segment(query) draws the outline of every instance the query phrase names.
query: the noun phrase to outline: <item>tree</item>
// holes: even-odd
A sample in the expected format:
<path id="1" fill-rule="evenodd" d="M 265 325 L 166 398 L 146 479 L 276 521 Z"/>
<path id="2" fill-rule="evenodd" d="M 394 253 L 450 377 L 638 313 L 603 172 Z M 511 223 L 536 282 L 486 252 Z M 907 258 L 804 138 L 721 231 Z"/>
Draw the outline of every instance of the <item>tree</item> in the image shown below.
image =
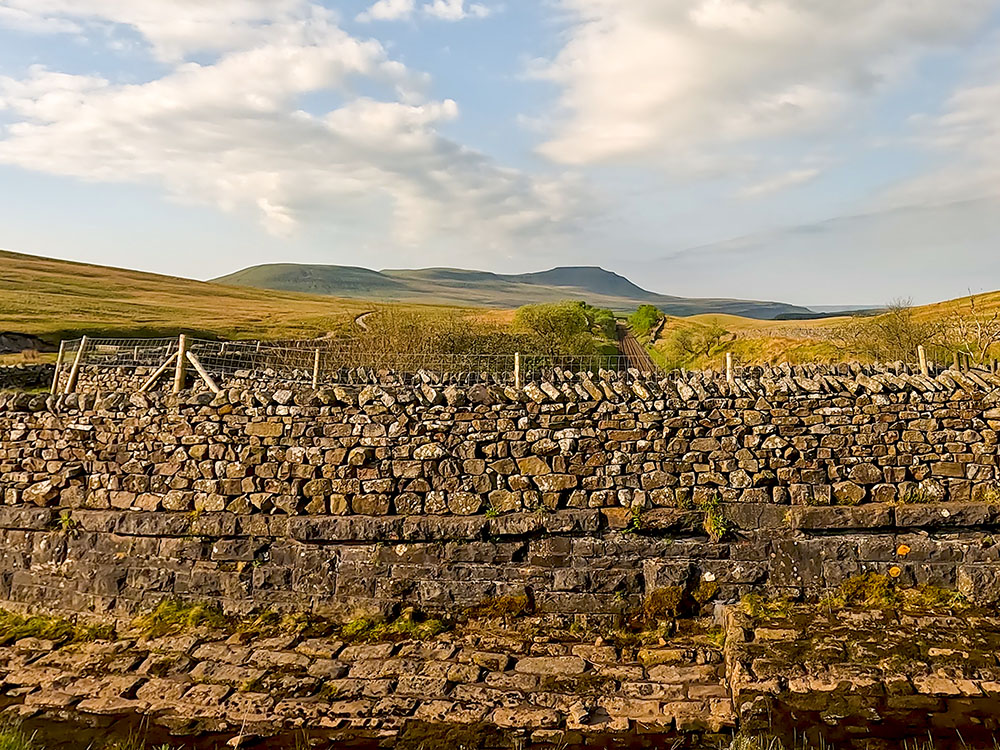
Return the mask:
<path id="1" fill-rule="evenodd" d="M 582 353 L 592 347 L 590 332 L 590 321 L 581 305 L 574 302 L 560 302 L 562 303 L 527 305 L 518 309 L 515 315 L 515 323 L 538 338 L 545 353 L 553 355 Z"/>
<path id="2" fill-rule="evenodd" d="M 975 296 L 969 296 L 967 309 L 960 301 L 948 319 L 947 324 L 946 344 L 949 349 L 965 354 L 974 366 L 982 365 L 988 362 L 993 347 L 1000 343 L 1000 309 L 996 309 L 991 312 L 987 311 L 978 303 Z"/>
<path id="3" fill-rule="evenodd" d="M 834 337 L 842 349 L 858 356 L 877 361 L 916 361 L 918 346 L 935 343 L 941 339 L 943 327 L 939 322 L 920 319 L 915 315 L 909 299 L 896 299 L 889 304 L 882 314 L 865 318 L 855 318 L 837 330 Z"/>
<path id="4" fill-rule="evenodd" d="M 634 332 L 640 335 L 644 335 L 650 332 L 662 316 L 661 311 L 654 306 L 646 304 L 639 307 L 628 319 L 628 321 Z"/>
<path id="5" fill-rule="evenodd" d="M 594 307 L 580 301 L 565 301 L 557 303 L 529 305 L 519 308 L 515 315 L 515 324 L 520 328 L 531 333 L 537 341 L 542 352 L 551 355 L 580 355 L 597 353 L 599 343 L 614 341 L 616 331 L 616 319 L 611 311 Z"/>

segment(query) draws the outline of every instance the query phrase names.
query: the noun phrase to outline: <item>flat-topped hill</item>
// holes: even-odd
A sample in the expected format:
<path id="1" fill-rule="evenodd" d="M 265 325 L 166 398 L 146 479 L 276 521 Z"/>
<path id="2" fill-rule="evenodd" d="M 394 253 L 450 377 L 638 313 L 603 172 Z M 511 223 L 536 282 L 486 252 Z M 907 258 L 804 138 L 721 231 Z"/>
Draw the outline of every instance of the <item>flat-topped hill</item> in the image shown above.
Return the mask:
<path id="1" fill-rule="evenodd" d="M 651 304 L 672 315 L 691 315 L 711 312 L 738 315 L 759 319 L 770 319 L 783 314 L 810 314 L 806 308 L 779 302 L 727 299 L 688 298 L 659 294 L 642 288 L 616 273 L 597 267 L 560 267 L 541 272 L 521 274 L 499 274 L 473 270 L 442 268 L 374 271 L 362 268 L 332 265 L 310 265 L 285 263 L 254 266 L 214 280 L 224 284 L 384 301 L 469 305 L 508 308 L 567 299 L 582 299 L 593 305 L 620 311 L 630 311 L 643 304 Z"/>

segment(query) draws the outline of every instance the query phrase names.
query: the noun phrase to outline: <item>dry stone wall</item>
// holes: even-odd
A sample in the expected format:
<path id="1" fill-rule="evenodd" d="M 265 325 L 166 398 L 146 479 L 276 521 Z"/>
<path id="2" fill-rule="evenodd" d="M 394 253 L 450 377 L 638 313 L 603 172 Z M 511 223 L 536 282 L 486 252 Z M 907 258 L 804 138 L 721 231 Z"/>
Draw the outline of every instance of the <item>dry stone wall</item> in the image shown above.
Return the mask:
<path id="1" fill-rule="evenodd" d="M 310 391 L 233 389 L 170 395 L 86 391 L 57 399 L 31 394 L 0 395 L 0 600 L 72 611 L 125 614 L 169 596 L 214 601 L 235 612 L 264 607 L 312 610 L 345 617 L 362 610 L 391 613 L 409 605 L 429 613 L 453 614 L 503 596 L 524 596 L 538 617 L 613 625 L 658 589 L 711 589 L 717 601 L 731 601 L 752 590 L 795 595 L 819 593 L 864 570 L 877 570 L 909 582 L 961 588 L 980 602 L 997 598 L 1000 550 L 990 536 L 1000 525 L 997 465 L 997 375 L 947 372 L 931 379 L 891 370 L 814 369 L 745 372 L 731 385 L 722 377 L 692 373 L 659 382 L 615 375 L 558 378 L 517 389 L 498 386 L 348 386 Z"/>
<path id="2" fill-rule="evenodd" d="M 54 374 L 55 366 L 51 364 L 20 364 L 9 366 L 0 366 L 0 391 L 11 390 L 34 390 L 50 386 Z"/>

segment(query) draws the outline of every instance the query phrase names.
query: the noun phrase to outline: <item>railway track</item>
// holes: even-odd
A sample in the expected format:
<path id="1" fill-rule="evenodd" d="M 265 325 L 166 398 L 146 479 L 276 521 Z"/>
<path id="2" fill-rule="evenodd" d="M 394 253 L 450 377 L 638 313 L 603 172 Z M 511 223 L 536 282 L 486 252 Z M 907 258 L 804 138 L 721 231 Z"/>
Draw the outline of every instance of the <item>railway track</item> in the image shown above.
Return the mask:
<path id="1" fill-rule="evenodd" d="M 654 372 L 659 369 L 650 355 L 626 325 L 618 324 L 617 329 L 619 349 L 622 355 L 627 358 L 629 367 L 634 368 L 642 372 Z"/>

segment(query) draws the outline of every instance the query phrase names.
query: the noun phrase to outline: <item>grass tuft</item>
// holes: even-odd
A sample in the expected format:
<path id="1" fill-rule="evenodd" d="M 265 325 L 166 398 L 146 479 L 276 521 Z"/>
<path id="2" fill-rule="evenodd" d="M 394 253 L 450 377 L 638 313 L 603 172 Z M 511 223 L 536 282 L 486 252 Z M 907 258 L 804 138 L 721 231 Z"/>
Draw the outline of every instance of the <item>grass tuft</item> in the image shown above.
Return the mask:
<path id="1" fill-rule="evenodd" d="M 41 745 L 37 744 L 33 735 L 29 735 L 19 728 L 15 727 L 5 727 L 0 729 L 0 750 L 42 750 Z"/>
<path id="2" fill-rule="evenodd" d="M 725 516 L 722 506 L 720 497 L 717 493 L 699 503 L 699 509 L 704 512 L 703 528 L 709 536 L 712 542 L 721 542 L 735 530 L 735 524 Z"/>

